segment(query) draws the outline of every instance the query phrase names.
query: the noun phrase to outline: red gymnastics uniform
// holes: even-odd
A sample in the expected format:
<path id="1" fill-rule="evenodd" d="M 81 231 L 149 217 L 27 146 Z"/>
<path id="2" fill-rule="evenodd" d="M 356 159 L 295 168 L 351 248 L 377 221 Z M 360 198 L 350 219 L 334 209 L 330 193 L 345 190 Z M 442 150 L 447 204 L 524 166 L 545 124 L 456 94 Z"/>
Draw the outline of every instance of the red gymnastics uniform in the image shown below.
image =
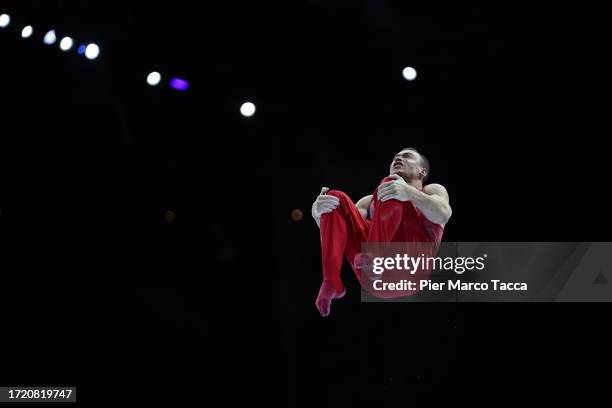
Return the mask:
<path id="1" fill-rule="evenodd" d="M 432 222 L 410 201 L 402 201 L 391 199 L 384 202 L 377 199 L 377 190 L 374 191 L 368 212 L 372 219 L 365 219 L 351 200 L 345 193 L 337 190 L 331 190 L 326 193 L 339 198 L 339 206 L 333 211 L 322 215 L 320 221 L 323 277 L 324 283 L 317 299 L 317 305 L 323 315 L 327 315 L 331 299 L 344 296 L 345 290 L 341 277 L 342 257 L 346 256 L 360 282 L 362 271 L 356 264 L 356 256 L 362 252 L 361 243 L 376 242 L 384 243 L 395 242 L 420 243 L 418 245 L 427 247 L 425 256 L 435 256 L 443 234 L 444 226 Z M 392 294 L 372 293 L 379 297 L 395 297 L 408 295 L 415 292 L 396 292 Z M 394 180 L 386 176 L 379 184 Z M 326 286 L 325 281 L 332 283 Z"/>

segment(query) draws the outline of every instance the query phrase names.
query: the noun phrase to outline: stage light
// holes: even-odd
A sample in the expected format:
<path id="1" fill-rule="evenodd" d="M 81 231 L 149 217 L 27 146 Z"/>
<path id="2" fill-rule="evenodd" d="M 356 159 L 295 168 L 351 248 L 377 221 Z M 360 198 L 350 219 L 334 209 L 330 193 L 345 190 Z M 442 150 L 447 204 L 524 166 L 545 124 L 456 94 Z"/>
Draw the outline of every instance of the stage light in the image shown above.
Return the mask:
<path id="1" fill-rule="evenodd" d="M 23 28 L 21 34 L 22 38 L 28 38 L 33 34 L 33 30 L 32 26 L 28 25 Z"/>
<path id="2" fill-rule="evenodd" d="M 246 102 L 241 105 L 240 110 L 241 114 L 246 117 L 250 117 L 254 115 L 256 109 L 254 104 L 250 102 Z"/>
<path id="3" fill-rule="evenodd" d="M 77 54 L 82 55 L 84 55 L 86 51 L 86 45 L 80 45 L 77 49 Z"/>
<path id="4" fill-rule="evenodd" d="M 45 35 L 43 41 L 46 44 L 51 45 L 55 43 L 56 41 L 56 34 L 54 30 L 49 30 Z"/>
<path id="5" fill-rule="evenodd" d="M 417 75 L 417 73 L 415 69 L 411 67 L 405 67 L 402 72 L 404 79 L 411 81 L 415 79 Z"/>
<path id="6" fill-rule="evenodd" d="M 172 78 L 170 81 L 170 87 L 180 91 L 184 91 L 188 89 L 189 87 L 189 83 L 185 80 L 178 78 Z"/>
<path id="7" fill-rule="evenodd" d="M 100 50 L 98 46 L 98 45 L 92 43 L 86 46 L 85 54 L 86 58 L 90 59 L 91 60 L 95 59 L 99 56 Z"/>
<path id="8" fill-rule="evenodd" d="M 3 28 L 8 26 L 10 22 L 10 16 L 7 14 L 4 14 L 0 15 L 0 28 Z"/>
<path id="9" fill-rule="evenodd" d="M 59 44 L 61 50 L 63 51 L 67 51 L 71 49 L 73 45 L 73 41 L 71 37 L 63 37 Z"/>
<path id="10" fill-rule="evenodd" d="M 170 210 L 166 210 L 164 213 L 164 218 L 167 223 L 171 223 L 175 221 L 176 217 L 176 215 L 174 211 Z"/>
<path id="11" fill-rule="evenodd" d="M 152 86 L 155 86 L 159 84 L 161 80 L 161 75 L 157 72 L 151 72 L 147 77 L 147 83 Z"/>
<path id="12" fill-rule="evenodd" d="M 291 211 L 291 219 L 294 221 L 300 221 L 302 220 L 304 215 L 302 211 L 299 209 L 295 209 Z"/>

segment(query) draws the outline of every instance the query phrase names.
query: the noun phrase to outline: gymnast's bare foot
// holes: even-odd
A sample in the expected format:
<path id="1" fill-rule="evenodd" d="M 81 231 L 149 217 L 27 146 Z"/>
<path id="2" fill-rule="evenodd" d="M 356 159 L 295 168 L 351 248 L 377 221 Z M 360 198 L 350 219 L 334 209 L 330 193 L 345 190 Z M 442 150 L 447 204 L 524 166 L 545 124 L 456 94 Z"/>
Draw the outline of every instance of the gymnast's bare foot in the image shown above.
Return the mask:
<path id="1" fill-rule="evenodd" d="M 341 298 L 346 294 L 346 290 L 347 289 L 343 288 L 342 292 L 338 293 L 335 288 L 333 284 L 328 280 L 324 280 L 320 288 L 315 304 L 321 315 L 321 316 L 325 317 L 329 315 L 330 311 L 330 305 L 332 300 Z"/>

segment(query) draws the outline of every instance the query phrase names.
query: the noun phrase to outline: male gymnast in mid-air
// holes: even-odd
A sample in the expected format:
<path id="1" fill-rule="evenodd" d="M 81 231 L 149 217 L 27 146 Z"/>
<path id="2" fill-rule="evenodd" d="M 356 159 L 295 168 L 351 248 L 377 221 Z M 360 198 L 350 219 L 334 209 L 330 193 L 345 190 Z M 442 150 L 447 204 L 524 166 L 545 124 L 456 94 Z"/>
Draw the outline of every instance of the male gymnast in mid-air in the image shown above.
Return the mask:
<path id="1" fill-rule="evenodd" d="M 430 168 L 428 160 L 414 148 L 404 148 L 393 157 L 390 168 L 390 175 L 384 178 L 373 193 L 362 198 L 355 204 L 344 192 L 323 187 L 312 206 L 312 215 L 320 229 L 322 256 L 323 280 L 315 304 L 322 316 L 329 316 L 331 300 L 344 297 L 346 291 L 341 276 L 342 258 L 346 256 L 360 282 L 362 277 L 361 243 L 370 242 L 395 242 L 432 243 L 436 248 L 440 244 L 445 226 L 452 213 L 446 188 L 439 184 L 424 184 L 429 174 Z"/>

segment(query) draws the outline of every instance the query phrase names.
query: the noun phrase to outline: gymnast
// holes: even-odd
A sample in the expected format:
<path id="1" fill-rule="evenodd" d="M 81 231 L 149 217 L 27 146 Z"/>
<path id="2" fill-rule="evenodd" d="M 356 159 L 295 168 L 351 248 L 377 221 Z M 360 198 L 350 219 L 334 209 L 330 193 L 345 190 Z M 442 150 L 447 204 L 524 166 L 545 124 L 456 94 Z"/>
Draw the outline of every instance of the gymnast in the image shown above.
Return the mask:
<path id="1" fill-rule="evenodd" d="M 311 213 L 320 229 L 323 279 L 315 304 L 321 316 L 329 316 L 331 301 L 343 297 L 347 291 L 341 279 L 342 256 L 346 256 L 358 279 L 363 287 L 362 276 L 367 269 L 363 267 L 367 262 L 366 257 L 361 254 L 361 243 L 384 242 L 431 243 L 430 255 L 434 255 L 441 241 L 444 229 L 452 213 L 446 188 L 439 184 L 424 184 L 430 172 L 429 160 L 414 148 L 404 148 L 394 156 L 390 166 L 390 175 L 383 179 L 373 193 L 362 198 L 355 204 L 344 192 L 323 187 L 313 204 Z"/>

